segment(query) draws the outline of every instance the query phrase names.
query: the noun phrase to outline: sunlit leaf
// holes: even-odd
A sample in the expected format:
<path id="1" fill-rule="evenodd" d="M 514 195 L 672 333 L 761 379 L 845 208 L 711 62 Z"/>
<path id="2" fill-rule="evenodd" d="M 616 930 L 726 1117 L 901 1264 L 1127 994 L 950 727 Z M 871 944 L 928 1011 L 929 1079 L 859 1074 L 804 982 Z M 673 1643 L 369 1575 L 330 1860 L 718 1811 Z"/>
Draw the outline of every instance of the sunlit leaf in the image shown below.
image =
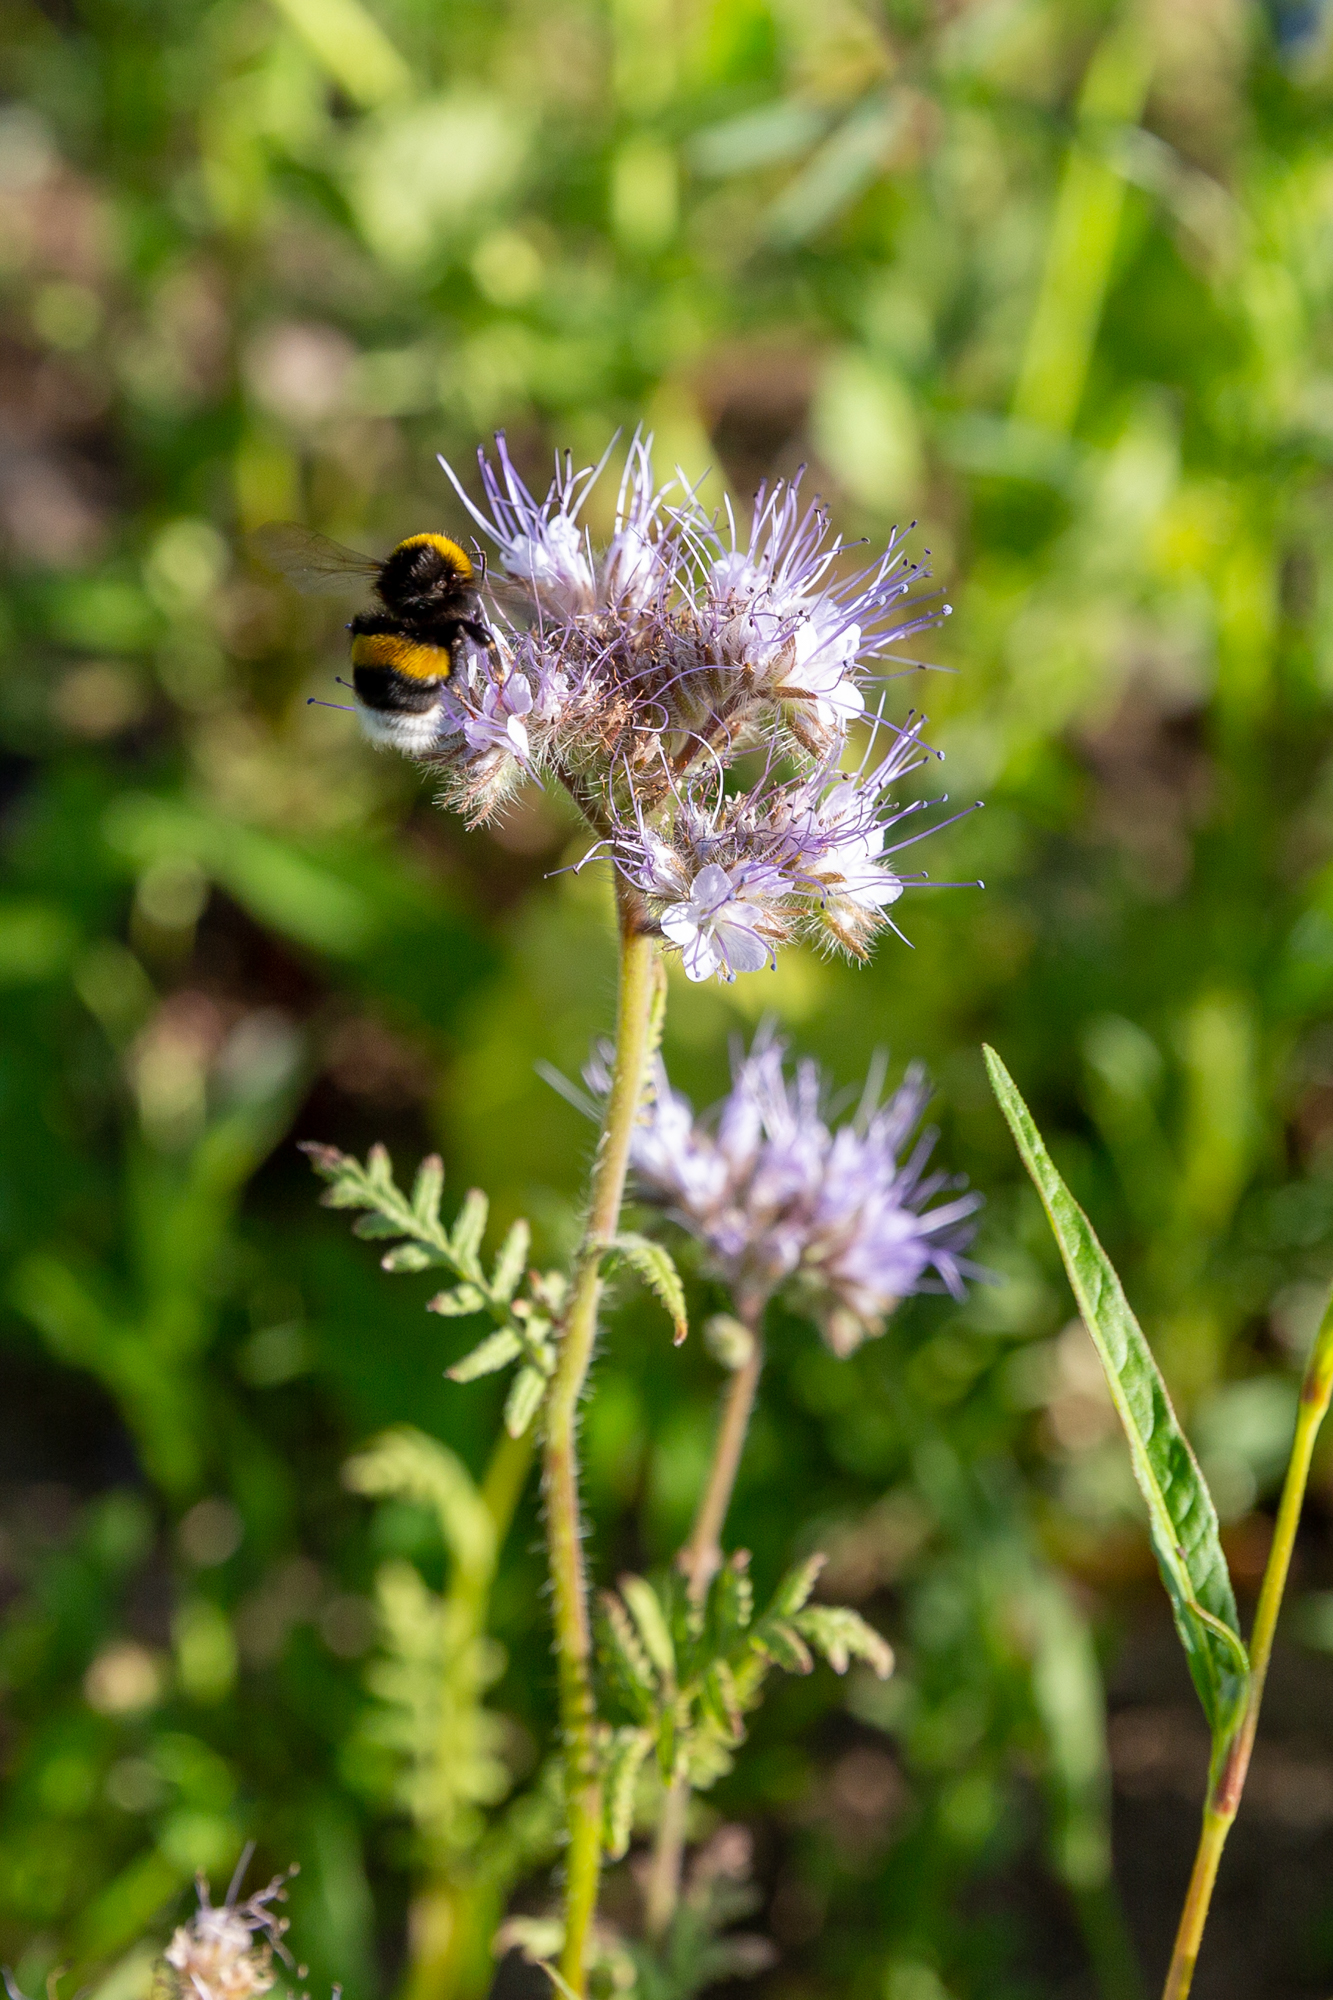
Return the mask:
<path id="1" fill-rule="evenodd" d="M 604 1843 L 608 1860 L 619 1860 L 627 1851 L 632 1830 L 636 1785 L 643 1763 L 653 1746 L 653 1733 L 645 1729 L 623 1728 L 614 1732 L 603 1768 L 603 1789 Z"/>
<path id="2" fill-rule="evenodd" d="M 523 1366 L 516 1375 L 505 1405 L 504 1422 L 509 1435 L 516 1438 L 524 1435 L 541 1405 L 547 1386 L 547 1377 L 539 1370 L 531 1366 Z"/>
<path id="3" fill-rule="evenodd" d="M 522 1277 L 531 1241 L 531 1231 L 528 1223 L 521 1218 L 513 1223 L 496 1258 L 490 1285 L 491 1297 L 499 1302 L 506 1303 L 511 1299 Z"/>
<path id="4" fill-rule="evenodd" d="M 984 1053 L 992 1086 L 1051 1223 L 1079 1309 L 1095 1345 L 1129 1443 L 1135 1476 L 1147 1506 L 1152 1544 L 1194 1682 L 1216 1743 L 1224 1742 L 1234 1728 L 1248 1688 L 1248 1659 L 1239 1635 L 1235 1601 L 1212 1500 L 1191 1449 L 1178 1424 L 1162 1377 L 1112 1266 L 1086 1217 L 1058 1174 L 1022 1098 L 1000 1058 L 988 1046 Z"/>
<path id="5" fill-rule="evenodd" d="M 660 1674 L 667 1678 L 675 1677 L 676 1665 L 675 1650 L 665 1612 L 657 1594 L 647 1580 L 635 1575 L 625 1575 L 620 1580 L 619 1587 L 621 1596 L 629 1610 L 647 1655 Z"/>
<path id="6" fill-rule="evenodd" d="M 451 1248 L 457 1264 L 471 1276 L 481 1277 L 477 1260 L 489 1213 L 488 1199 L 481 1190 L 469 1189 L 455 1222 L 451 1237 Z"/>
<path id="7" fill-rule="evenodd" d="M 523 1351 L 517 1335 L 507 1329 L 502 1329 L 489 1336 L 445 1372 L 456 1383 L 466 1383 L 504 1368 Z"/>
<path id="8" fill-rule="evenodd" d="M 894 1653 L 888 1642 L 854 1611 L 848 1608 L 819 1606 L 803 1610 L 793 1621 L 795 1627 L 840 1675 L 846 1672 L 853 1658 L 867 1662 L 880 1679 L 887 1679 L 894 1669 Z"/>
<path id="9" fill-rule="evenodd" d="M 624 1260 L 649 1287 L 665 1307 L 673 1322 L 675 1344 L 680 1345 L 688 1336 L 688 1319 L 683 1285 L 673 1260 L 665 1248 L 653 1240 L 633 1232 L 621 1232 L 615 1239 L 611 1249 Z"/>

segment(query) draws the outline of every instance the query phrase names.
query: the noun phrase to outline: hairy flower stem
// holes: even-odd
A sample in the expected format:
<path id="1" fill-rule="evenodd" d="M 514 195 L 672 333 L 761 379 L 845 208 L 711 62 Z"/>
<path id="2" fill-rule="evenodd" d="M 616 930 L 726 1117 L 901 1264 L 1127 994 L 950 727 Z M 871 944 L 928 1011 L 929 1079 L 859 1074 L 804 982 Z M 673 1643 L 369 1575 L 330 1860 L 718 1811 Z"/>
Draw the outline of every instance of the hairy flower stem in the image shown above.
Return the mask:
<path id="1" fill-rule="evenodd" d="M 1211 1781 L 1196 1857 L 1163 1993 L 1163 2000 L 1185 2000 L 1191 1986 L 1222 1851 L 1238 1809 L 1249 1766 L 1280 1607 L 1286 1585 L 1316 1438 L 1333 1393 L 1333 1296 L 1318 1329 L 1302 1385 L 1294 1439 L 1250 1640 L 1251 1671 L 1248 1695 L 1240 1724 Z"/>
<path id="2" fill-rule="evenodd" d="M 612 1085 L 592 1173 L 589 1207 L 562 1326 L 559 1356 L 545 1416 L 543 1482 L 549 1567 L 552 1578 L 561 1721 L 566 1761 L 568 1847 L 566 1852 L 565 1941 L 561 1965 L 562 1979 L 582 2000 L 589 1933 L 596 1908 L 601 1852 L 601 1800 L 596 1758 L 591 1632 L 582 1545 L 576 1437 L 578 1407 L 594 1349 L 603 1260 L 617 1232 L 633 1130 L 641 1105 L 645 1068 L 652 1039 L 653 1003 L 661 974 L 652 937 L 645 933 L 636 897 L 622 886 L 619 890 L 621 950 L 617 1025 Z"/>
<path id="3" fill-rule="evenodd" d="M 738 1312 L 753 1336 L 750 1352 L 729 1382 L 706 1483 L 688 1540 L 677 1561 L 687 1580 L 687 1597 L 692 1605 L 702 1605 L 722 1558 L 720 1539 L 732 1495 L 764 1362 L 762 1331 L 763 1299 L 738 1301 Z M 691 1787 L 685 1774 L 677 1774 L 668 1789 L 657 1831 L 645 1894 L 645 1929 L 650 1940 L 661 1942 L 679 1903 Z"/>

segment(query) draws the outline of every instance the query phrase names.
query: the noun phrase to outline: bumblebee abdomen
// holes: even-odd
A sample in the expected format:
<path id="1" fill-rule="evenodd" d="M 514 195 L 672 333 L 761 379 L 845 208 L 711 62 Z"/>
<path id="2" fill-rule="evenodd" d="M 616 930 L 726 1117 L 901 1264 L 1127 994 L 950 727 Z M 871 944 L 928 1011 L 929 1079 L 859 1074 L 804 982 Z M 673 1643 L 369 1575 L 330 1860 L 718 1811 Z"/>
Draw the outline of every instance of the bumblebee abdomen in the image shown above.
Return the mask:
<path id="1" fill-rule="evenodd" d="M 381 631 L 354 631 L 351 649 L 351 660 L 354 669 L 373 668 L 390 669 L 399 674 L 418 681 L 447 679 L 452 669 L 452 659 L 447 649 L 401 632 Z"/>

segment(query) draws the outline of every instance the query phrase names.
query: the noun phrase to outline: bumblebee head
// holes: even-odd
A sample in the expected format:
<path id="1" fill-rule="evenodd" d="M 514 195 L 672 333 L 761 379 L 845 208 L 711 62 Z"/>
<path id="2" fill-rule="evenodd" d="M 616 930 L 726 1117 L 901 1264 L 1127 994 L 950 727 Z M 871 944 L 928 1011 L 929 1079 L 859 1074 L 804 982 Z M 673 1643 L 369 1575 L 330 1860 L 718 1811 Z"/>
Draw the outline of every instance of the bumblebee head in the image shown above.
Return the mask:
<path id="1" fill-rule="evenodd" d="M 390 610 L 403 610 L 432 603 L 477 588 L 477 575 L 472 561 L 460 545 L 444 535 L 423 532 L 398 543 L 381 566 L 377 582 L 378 595 Z"/>

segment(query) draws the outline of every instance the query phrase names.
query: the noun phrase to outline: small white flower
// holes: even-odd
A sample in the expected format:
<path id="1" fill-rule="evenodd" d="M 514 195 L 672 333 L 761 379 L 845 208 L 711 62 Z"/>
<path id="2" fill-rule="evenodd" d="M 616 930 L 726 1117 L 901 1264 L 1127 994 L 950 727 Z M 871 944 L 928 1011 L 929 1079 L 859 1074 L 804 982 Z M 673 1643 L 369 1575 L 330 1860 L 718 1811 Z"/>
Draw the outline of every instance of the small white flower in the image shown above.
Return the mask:
<path id="1" fill-rule="evenodd" d="M 530 762 L 530 742 L 524 718 L 533 710 L 532 688 L 522 674 L 513 673 L 502 683 L 490 683 L 483 694 L 480 715 L 468 715 L 463 724 L 463 731 L 472 752 L 483 752 L 498 747 L 506 748 L 520 763 Z"/>
<path id="2" fill-rule="evenodd" d="M 803 690 L 813 698 L 811 705 L 819 726 L 828 730 L 843 729 L 865 710 L 864 696 L 854 677 L 861 636 L 859 625 L 841 622 L 835 606 L 820 604 L 797 624 L 794 633 L 794 659 L 784 672 L 785 685 Z"/>
<path id="3" fill-rule="evenodd" d="M 716 973 L 729 983 L 738 971 L 755 971 L 775 961 L 774 949 L 761 932 L 765 913 L 759 905 L 744 900 L 726 870 L 712 862 L 695 875 L 687 900 L 671 905 L 660 919 L 663 935 L 681 950 L 683 966 L 690 981 L 699 982 Z"/>
<path id="4" fill-rule="evenodd" d="M 559 615 L 570 619 L 592 609 L 594 601 L 594 577 L 584 538 L 572 518 L 558 514 L 540 525 L 537 533 L 518 536 L 501 550 L 504 568 L 511 577 L 533 589 L 540 600 Z"/>
<path id="5" fill-rule="evenodd" d="M 883 821 L 867 812 L 865 790 L 850 778 L 835 785 L 815 811 L 812 846 L 820 853 L 810 872 L 816 881 L 836 878 L 836 893 L 864 907 L 879 909 L 891 905 L 903 895 L 904 883 L 887 867 L 882 854 L 885 830 Z"/>
<path id="6" fill-rule="evenodd" d="M 641 837 L 642 860 L 631 876 L 636 886 L 650 895 L 680 900 L 688 897 L 690 892 L 690 878 L 680 858 L 664 839 L 652 830 L 646 828 Z"/>

